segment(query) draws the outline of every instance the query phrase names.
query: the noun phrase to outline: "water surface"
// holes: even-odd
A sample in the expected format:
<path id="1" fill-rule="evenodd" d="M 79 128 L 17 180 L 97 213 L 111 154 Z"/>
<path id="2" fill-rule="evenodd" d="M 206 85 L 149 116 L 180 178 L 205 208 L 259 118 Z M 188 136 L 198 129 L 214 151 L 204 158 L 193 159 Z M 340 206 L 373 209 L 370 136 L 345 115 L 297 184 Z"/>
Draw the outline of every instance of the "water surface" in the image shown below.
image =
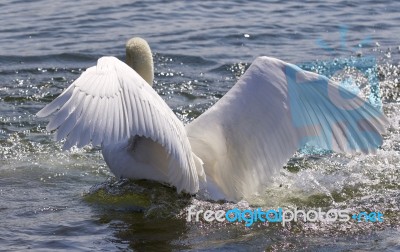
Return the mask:
<path id="1" fill-rule="evenodd" d="M 294 1 L 186 1 L 169 3 L 164 1 L 128 1 L 118 0 L 111 3 L 90 0 L 77 2 L 55 1 L 15 1 L 7 0 L 0 3 L 0 247 L 4 251 L 25 250 L 39 251 L 69 250 L 79 251 L 154 250 L 241 250 L 296 251 L 303 250 L 344 251 L 355 250 L 378 251 L 400 251 L 400 187 L 399 66 L 400 52 L 399 1 L 366 1 L 362 2 L 334 1 L 307 1 L 301 4 Z M 88 67 L 96 64 L 97 57 L 111 55 L 124 59 L 124 43 L 132 36 L 140 36 L 147 39 L 154 52 L 156 75 L 155 88 L 183 121 L 189 122 L 206 110 L 228 91 L 256 57 L 262 55 L 277 57 L 332 77 L 339 81 L 351 78 L 367 93 L 369 81 L 356 69 L 346 68 L 344 62 L 370 56 L 376 59 L 384 110 L 390 121 L 383 146 L 375 156 L 326 154 L 309 156 L 298 152 L 262 195 L 250 202 L 252 207 L 274 208 L 283 207 L 296 207 L 300 209 L 331 208 L 348 209 L 352 211 L 381 211 L 385 216 L 384 223 L 293 223 L 289 226 L 258 224 L 246 229 L 243 224 L 186 223 L 186 208 L 193 205 L 200 209 L 229 209 L 237 206 L 246 208 L 249 203 L 241 202 L 237 205 L 221 202 L 212 202 L 177 194 L 170 188 L 155 183 L 145 182 L 115 181 L 103 160 L 98 148 L 86 147 L 65 152 L 61 150 L 62 143 L 56 143 L 45 129 L 48 119 L 35 118 L 35 113 L 58 95 Z"/>

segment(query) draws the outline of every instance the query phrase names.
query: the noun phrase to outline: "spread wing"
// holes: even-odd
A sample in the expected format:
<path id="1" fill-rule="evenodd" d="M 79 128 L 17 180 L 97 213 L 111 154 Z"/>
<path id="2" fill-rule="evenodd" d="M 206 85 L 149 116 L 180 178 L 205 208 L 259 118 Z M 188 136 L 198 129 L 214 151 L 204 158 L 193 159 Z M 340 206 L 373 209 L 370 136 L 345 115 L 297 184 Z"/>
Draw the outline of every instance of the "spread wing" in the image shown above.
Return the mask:
<path id="1" fill-rule="evenodd" d="M 208 182 L 217 186 L 219 192 L 209 192 L 215 198 L 223 197 L 229 200 L 238 200 L 261 191 L 272 175 L 279 171 L 300 147 L 307 143 L 338 152 L 374 152 L 382 143 L 381 135 L 385 130 L 386 118 L 381 112 L 359 97 L 343 89 L 323 76 L 304 71 L 295 66 L 273 58 L 259 57 L 249 68 L 234 87 L 212 107 L 186 127 L 193 152 L 203 160 Z"/>
<path id="2" fill-rule="evenodd" d="M 183 125 L 164 101 L 133 69 L 114 57 L 103 57 L 98 60 L 97 66 L 90 67 L 57 98 L 37 113 L 41 118 L 54 113 L 46 129 L 49 131 L 56 130 L 56 140 L 67 139 L 63 148 L 68 149 L 75 145 L 81 147 L 90 143 L 97 145 L 109 145 L 128 139 L 132 136 L 144 136 L 162 145 L 170 156 L 170 162 L 168 169 L 169 182 L 177 187 L 178 191 L 183 190 L 194 192 L 198 190 L 198 178 L 189 142 Z"/>

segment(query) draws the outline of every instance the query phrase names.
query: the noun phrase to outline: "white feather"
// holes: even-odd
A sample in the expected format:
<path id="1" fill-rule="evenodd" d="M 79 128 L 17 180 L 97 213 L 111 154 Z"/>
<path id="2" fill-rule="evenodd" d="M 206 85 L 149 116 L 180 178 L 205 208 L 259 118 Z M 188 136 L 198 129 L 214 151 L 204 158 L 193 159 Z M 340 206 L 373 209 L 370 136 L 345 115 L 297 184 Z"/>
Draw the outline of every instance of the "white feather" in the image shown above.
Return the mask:
<path id="1" fill-rule="evenodd" d="M 149 156 L 157 154 L 152 153 L 151 148 L 158 148 L 157 143 L 161 145 L 170 156 L 165 158 L 168 162 L 164 168 L 152 167 L 152 160 L 141 164 L 149 169 L 168 169 L 166 173 L 173 177 L 168 178 L 179 191 L 183 190 L 192 193 L 197 192 L 199 187 L 196 168 L 188 139 L 179 136 L 186 135 L 185 128 L 167 105 L 149 85 L 132 69 L 124 63 L 113 57 L 104 57 L 99 59 L 97 66 L 89 68 L 61 96 L 49 104 L 38 113 L 39 116 L 46 115 L 59 109 L 49 123 L 48 130 L 57 129 L 57 139 L 66 137 L 65 149 L 76 145 L 80 147 L 90 143 L 103 145 L 103 149 L 113 149 L 128 141 L 132 137 L 138 136 L 150 139 L 154 142 L 148 145 Z M 125 170 L 130 164 L 121 163 L 121 160 L 113 160 L 115 174 L 121 172 L 117 169 Z M 137 169 L 140 174 L 140 167 L 129 167 L 129 169 Z M 165 157 L 153 157 L 153 159 L 161 159 Z M 125 151 L 129 152 L 129 146 L 126 146 Z M 135 117 L 135 124 L 131 119 Z M 164 152 L 159 150 L 160 156 Z"/>
<path id="2" fill-rule="evenodd" d="M 325 88 L 339 88 L 338 85 L 321 76 L 300 69 L 292 65 L 276 59 L 265 57 L 257 58 L 234 87 L 212 107 L 186 127 L 193 151 L 204 163 L 203 167 L 209 183 L 210 193 L 215 198 L 222 197 L 229 200 L 237 200 L 248 197 L 256 193 L 261 193 L 272 176 L 278 172 L 302 145 L 304 137 L 316 136 L 311 143 L 320 147 L 340 152 L 374 152 L 382 143 L 381 135 L 387 121 L 382 113 L 358 97 L 348 101 L 346 111 L 331 105 L 328 93 L 320 92 Z M 374 138 L 359 129 L 354 129 L 359 119 L 364 117 L 367 127 L 380 137 Z M 298 85 L 300 89 L 289 90 L 290 74 L 285 71 L 294 71 Z M 305 128 L 297 127 L 290 110 L 296 109 L 296 115 L 301 124 L 310 126 Z M 332 129 L 336 122 L 349 123 L 349 128 L 339 123 Z M 333 98 L 339 99 L 338 93 L 332 94 Z M 352 149 L 348 146 L 352 142 Z"/>

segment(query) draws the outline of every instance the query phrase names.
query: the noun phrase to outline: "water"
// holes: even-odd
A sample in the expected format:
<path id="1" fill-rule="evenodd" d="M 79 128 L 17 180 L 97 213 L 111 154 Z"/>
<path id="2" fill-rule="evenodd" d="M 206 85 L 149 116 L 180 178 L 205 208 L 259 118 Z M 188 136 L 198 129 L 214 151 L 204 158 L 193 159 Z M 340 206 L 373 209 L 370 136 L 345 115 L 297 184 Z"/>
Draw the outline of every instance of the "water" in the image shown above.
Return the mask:
<path id="1" fill-rule="evenodd" d="M 375 250 L 400 251 L 400 178 L 399 73 L 400 48 L 399 1 L 326 2 L 308 1 L 302 4 L 290 1 L 234 1 L 196 1 L 169 3 L 162 1 L 114 1 L 110 3 L 95 1 L 68 2 L 64 1 L 5 1 L 0 2 L 0 236 L 0 249 L 6 251 L 30 249 L 34 251 L 74 250 L 78 251 L 143 250 L 291 250 L 319 250 L 324 251 Z M 221 202 L 215 203 L 174 193 L 173 189 L 151 182 L 114 181 L 97 148 L 74 149 L 69 152 L 61 151 L 61 143 L 52 142 L 52 135 L 44 131 L 48 119 L 40 119 L 33 116 L 37 111 L 53 99 L 88 67 L 94 65 L 99 56 L 112 55 L 124 59 L 124 42 L 132 36 L 141 36 L 147 39 L 153 50 L 156 70 L 156 89 L 183 121 L 188 122 L 203 112 L 225 94 L 254 59 L 260 55 L 273 56 L 328 75 L 340 81 L 351 76 L 364 92 L 367 80 L 354 69 L 344 67 L 341 71 L 331 70 L 332 62 L 358 58 L 368 55 L 377 59 L 384 110 L 391 122 L 384 144 L 375 156 L 326 154 L 308 156 L 298 152 L 264 194 L 250 202 L 250 206 L 263 208 L 294 207 L 301 209 L 329 208 L 348 209 L 352 211 L 381 211 L 385 216 L 384 223 L 293 223 L 289 226 L 257 224 L 250 228 L 244 228 L 244 224 L 186 223 L 186 208 L 193 205 L 200 209 L 229 209 L 239 205 Z M 249 203 L 240 201 L 239 207 L 247 207 Z"/>

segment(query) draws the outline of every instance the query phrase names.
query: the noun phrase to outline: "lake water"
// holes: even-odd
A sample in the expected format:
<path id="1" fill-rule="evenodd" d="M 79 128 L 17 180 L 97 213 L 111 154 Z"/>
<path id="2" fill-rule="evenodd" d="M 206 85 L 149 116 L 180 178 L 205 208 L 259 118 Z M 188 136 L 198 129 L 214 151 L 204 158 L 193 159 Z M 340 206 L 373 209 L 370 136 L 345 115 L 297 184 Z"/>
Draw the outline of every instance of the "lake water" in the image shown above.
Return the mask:
<path id="1" fill-rule="evenodd" d="M 400 251 L 400 133 L 399 116 L 400 5 L 400 1 L 323 1 L 307 1 L 300 3 L 293 1 L 180 1 L 170 3 L 165 1 L 43 1 L 4 0 L 0 4 L 0 251 L 53 251 L 57 250 L 88 251 L 217 250 L 318 251 Z M 96 64 L 96 60 L 103 55 L 112 55 L 124 59 L 124 43 L 133 36 L 140 36 L 148 40 L 155 57 L 155 88 L 183 121 L 188 122 L 206 110 L 229 90 L 255 57 L 265 55 L 276 57 L 332 77 L 339 81 L 350 78 L 368 94 L 368 81 L 358 69 L 346 67 L 348 61 L 361 61 L 365 56 L 374 57 L 381 90 L 384 110 L 390 121 L 383 145 L 376 155 L 340 155 L 331 153 L 307 155 L 299 151 L 264 193 L 251 202 L 228 203 L 212 202 L 177 194 L 171 188 L 145 181 L 115 181 L 103 160 L 98 148 L 88 147 L 65 152 L 45 129 L 48 119 L 35 118 L 35 113 L 59 94 L 88 67 Z M 243 223 L 186 223 L 186 210 L 191 206 L 201 209 L 225 210 L 237 207 L 247 208 L 249 203 L 252 208 L 347 209 L 352 212 L 378 211 L 384 214 L 384 222 L 372 223 L 351 221 L 329 223 L 293 222 L 286 226 L 258 223 L 247 229 Z"/>

